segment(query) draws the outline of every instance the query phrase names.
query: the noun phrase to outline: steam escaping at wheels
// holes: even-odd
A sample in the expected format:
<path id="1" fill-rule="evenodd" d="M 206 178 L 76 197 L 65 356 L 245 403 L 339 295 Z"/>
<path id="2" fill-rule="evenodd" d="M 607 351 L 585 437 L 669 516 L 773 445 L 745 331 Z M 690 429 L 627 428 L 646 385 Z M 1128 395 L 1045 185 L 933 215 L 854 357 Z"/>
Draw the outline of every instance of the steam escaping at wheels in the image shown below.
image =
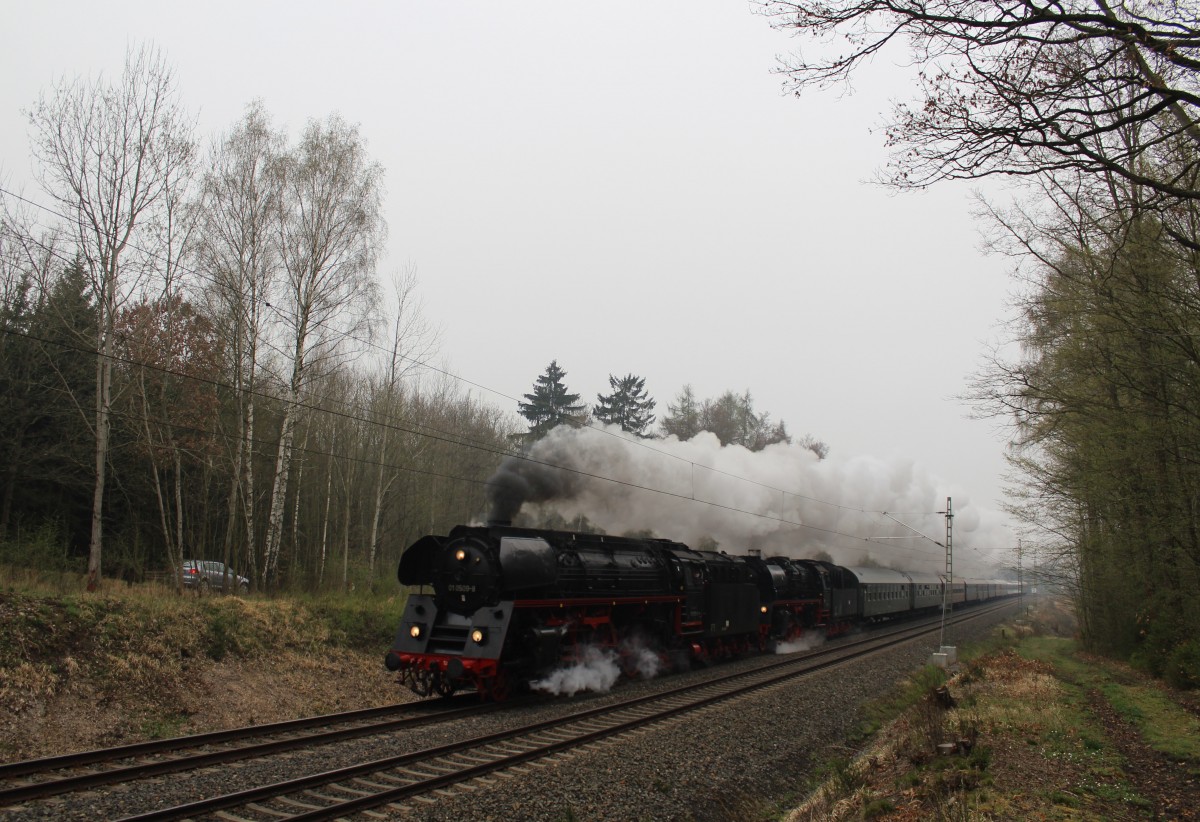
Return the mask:
<path id="1" fill-rule="evenodd" d="M 810 634 L 790 639 L 775 642 L 774 653 L 780 655 L 784 655 L 808 651 L 812 650 L 824 644 L 825 638 L 817 634 Z"/>
<path id="2" fill-rule="evenodd" d="M 652 679 L 660 673 L 671 668 L 670 663 L 663 652 L 647 646 L 640 637 L 634 637 L 621 643 L 619 650 L 623 672 L 630 678 Z"/>
<path id="3" fill-rule="evenodd" d="M 539 679 L 529 684 L 532 690 L 557 695 L 573 696 L 577 693 L 587 691 L 603 693 L 609 691 L 620 677 L 622 673 L 617 653 L 610 649 L 588 646 L 582 650 L 581 657 L 577 662 L 567 667 L 556 669 L 543 679 Z"/>
<path id="4" fill-rule="evenodd" d="M 556 695 L 574 696 L 578 692 L 606 693 L 623 677 L 630 679 L 651 679 L 669 668 L 669 664 L 662 653 L 647 646 L 642 639 L 635 637 L 621 642 L 617 648 L 589 645 L 579 650 L 575 660 L 552 671 L 547 675 L 530 683 L 530 690 Z"/>

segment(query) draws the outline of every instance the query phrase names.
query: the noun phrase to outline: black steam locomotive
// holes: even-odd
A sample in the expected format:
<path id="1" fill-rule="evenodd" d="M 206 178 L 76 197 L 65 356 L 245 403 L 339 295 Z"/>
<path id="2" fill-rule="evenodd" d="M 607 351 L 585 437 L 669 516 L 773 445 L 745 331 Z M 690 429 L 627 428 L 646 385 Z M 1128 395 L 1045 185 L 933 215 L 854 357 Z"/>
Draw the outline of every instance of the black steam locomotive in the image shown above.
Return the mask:
<path id="1" fill-rule="evenodd" d="M 409 597 L 404 617 L 385 663 L 417 695 L 446 694 L 472 687 L 487 699 L 504 700 L 512 689 L 575 661 L 587 648 L 606 648 L 630 675 L 648 650 L 669 667 L 763 650 L 811 632 L 833 636 L 861 623 L 939 607 L 944 600 L 940 577 L 881 569 L 854 569 L 812 559 L 764 558 L 694 550 L 679 542 L 488 525 L 484 527 L 456 526 L 448 536 L 424 536 L 403 553 L 398 570 L 399 583 L 420 588 Z M 1014 583 L 955 580 L 949 600 L 986 599 L 1016 593 Z"/>

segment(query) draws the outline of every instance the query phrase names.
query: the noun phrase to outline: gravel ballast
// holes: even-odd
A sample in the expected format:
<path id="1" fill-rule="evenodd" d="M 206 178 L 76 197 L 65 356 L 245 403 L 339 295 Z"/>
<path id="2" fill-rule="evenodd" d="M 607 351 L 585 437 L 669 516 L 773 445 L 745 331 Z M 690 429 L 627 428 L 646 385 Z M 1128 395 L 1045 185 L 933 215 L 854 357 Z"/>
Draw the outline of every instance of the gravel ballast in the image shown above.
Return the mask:
<path id="1" fill-rule="evenodd" d="M 496 774 L 463 787 L 409 802 L 402 809 L 377 808 L 387 818 L 442 820 L 580 820 L 742 820 L 771 809 L 786 808 L 807 786 L 816 769 L 831 758 L 853 754 L 840 743 L 857 726 L 859 706 L 892 690 L 899 681 L 927 662 L 937 640 L 936 634 L 907 643 L 864 661 L 856 661 L 721 704 L 579 751 L 524 766 L 519 772 Z M 541 701 L 445 726 L 324 746 L 262 761 L 250 761 L 47 800 L 4 812 L 9 820 L 114 818 L 145 811 L 456 741 L 650 692 L 662 683 L 672 686 L 733 672 L 738 664 L 755 664 L 754 659 L 654 681 L 628 684 L 607 695 L 585 695 Z M 960 645 L 984 639 L 1001 617 L 992 615 L 947 629 L 947 642 Z"/>

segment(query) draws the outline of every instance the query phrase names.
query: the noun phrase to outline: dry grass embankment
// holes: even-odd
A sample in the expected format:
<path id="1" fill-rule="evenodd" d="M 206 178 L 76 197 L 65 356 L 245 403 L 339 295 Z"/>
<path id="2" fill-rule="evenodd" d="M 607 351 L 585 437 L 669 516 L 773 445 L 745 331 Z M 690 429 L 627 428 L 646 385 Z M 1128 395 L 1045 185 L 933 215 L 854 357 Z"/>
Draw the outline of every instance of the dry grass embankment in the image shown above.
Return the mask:
<path id="1" fill-rule="evenodd" d="M 813 820 L 1067 820 L 1200 819 L 1200 701 L 1195 693 L 1174 691 L 1123 666 L 1082 654 L 1072 639 L 1060 603 L 1042 602 L 1017 624 L 1001 630 L 991 648 L 968 650 L 972 655 L 950 676 L 931 668 L 923 671 L 891 705 L 875 705 L 868 714 L 894 717 L 871 735 L 863 753 L 854 759 L 830 762 L 823 782 L 786 819 L 790 822 Z M 953 755 L 938 754 L 938 744 L 954 745 Z M 953 705 L 933 690 L 943 682 Z"/>
<path id="2" fill-rule="evenodd" d="M 335 597 L 303 599 L 180 596 L 157 586 L 108 585 L 99 594 L 63 593 L 42 581 L 16 577 L 10 570 L 0 581 L 0 758 L 6 761 L 403 701 L 410 697 L 383 668 L 382 659 L 404 606 L 400 598 Z"/>

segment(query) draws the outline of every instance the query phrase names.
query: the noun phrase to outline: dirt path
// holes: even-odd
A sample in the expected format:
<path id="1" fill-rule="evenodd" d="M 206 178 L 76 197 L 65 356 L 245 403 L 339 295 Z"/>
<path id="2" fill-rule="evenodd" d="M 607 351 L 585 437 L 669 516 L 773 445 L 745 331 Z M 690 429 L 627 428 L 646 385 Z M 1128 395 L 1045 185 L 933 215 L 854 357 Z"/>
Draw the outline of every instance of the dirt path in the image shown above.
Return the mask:
<path id="1" fill-rule="evenodd" d="M 1090 712 L 1103 727 L 1106 735 L 1124 759 L 1126 779 L 1136 788 L 1138 794 L 1153 804 L 1154 818 L 1162 820 L 1200 820 L 1200 780 L 1194 774 L 1188 763 L 1174 761 L 1150 747 L 1134 727 L 1117 714 L 1105 698 L 1096 690 L 1089 692 Z"/>

